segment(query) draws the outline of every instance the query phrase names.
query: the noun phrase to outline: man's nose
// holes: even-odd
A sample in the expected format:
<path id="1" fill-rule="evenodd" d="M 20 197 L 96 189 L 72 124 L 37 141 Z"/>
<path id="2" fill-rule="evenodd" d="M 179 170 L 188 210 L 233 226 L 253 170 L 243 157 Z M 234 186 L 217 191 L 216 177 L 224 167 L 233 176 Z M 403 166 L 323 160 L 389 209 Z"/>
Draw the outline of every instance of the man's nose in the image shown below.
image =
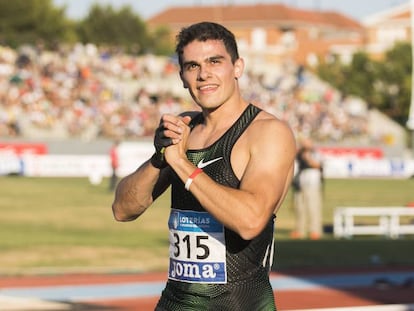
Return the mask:
<path id="1" fill-rule="evenodd" d="M 205 66 L 200 66 L 198 77 L 199 80 L 206 80 L 211 74 L 209 69 L 208 66 L 203 65 Z"/>

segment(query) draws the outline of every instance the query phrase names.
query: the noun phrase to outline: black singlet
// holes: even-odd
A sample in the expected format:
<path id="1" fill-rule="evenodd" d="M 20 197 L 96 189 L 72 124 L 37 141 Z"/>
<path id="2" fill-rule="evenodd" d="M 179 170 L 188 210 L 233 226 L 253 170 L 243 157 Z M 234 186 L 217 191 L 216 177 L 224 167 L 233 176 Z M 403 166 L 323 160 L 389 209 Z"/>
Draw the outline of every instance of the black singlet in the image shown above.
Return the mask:
<path id="1" fill-rule="evenodd" d="M 174 174 L 172 182 L 172 213 L 178 216 L 170 216 L 170 261 L 169 279 L 158 303 L 156 310 L 181 311 L 191 310 L 198 311 L 206 310 L 217 311 L 269 311 L 276 310 L 273 292 L 269 280 L 269 274 L 273 253 L 274 216 L 270 220 L 262 233 L 252 240 L 244 240 L 237 233 L 223 227 L 224 241 L 218 248 L 223 247 L 226 274 L 224 282 L 212 283 L 203 279 L 203 283 L 198 282 L 197 278 L 191 278 L 198 274 L 193 270 L 206 268 L 202 263 L 198 266 L 190 262 L 190 258 L 201 258 L 200 262 L 208 261 L 210 250 L 206 245 L 211 236 L 205 236 L 203 229 L 178 233 L 171 230 L 181 226 L 178 222 L 184 222 L 183 226 L 196 223 L 202 228 L 205 222 L 212 222 L 206 212 L 194 196 L 184 188 L 184 183 Z M 239 118 L 225 134 L 209 147 L 199 150 L 187 150 L 187 158 L 196 165 L 201 162 L 207 165 L 202 170 L 218 183 L 235 188 L 239 188 L 240 180 L 235 176 L 230 163 L 230 157 L 232 149 L 235 143 L 261 110 L 257 107 L 250 104 Z M 193 125 L 202 122 L 201 114 L 192 119 Z M 179 254 L 185 261 L 173 260 L 171 256 Z M 214 272 L 219 265 L 215 263 L 210 266 Z M 174 279 L 179 274 L 184 280 Z M 191 252 L 197 252 L 197 256 L 192 257 Z M 186 279 L 183 275 L 187 273 L 191 277 Z M 186 272 L 185 267 L 194 269 Z"/>

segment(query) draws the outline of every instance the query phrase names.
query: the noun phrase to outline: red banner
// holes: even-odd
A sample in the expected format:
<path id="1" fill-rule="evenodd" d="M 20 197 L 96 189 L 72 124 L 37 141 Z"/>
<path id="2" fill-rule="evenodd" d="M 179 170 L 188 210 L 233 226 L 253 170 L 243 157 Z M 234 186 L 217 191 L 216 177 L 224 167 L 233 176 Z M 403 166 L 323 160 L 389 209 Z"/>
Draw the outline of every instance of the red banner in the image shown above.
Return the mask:
<path id="1" fill-rule="evenodd" d="M 382 149 L 373 147 L 318 147 L 318 151 L 324 156 L 329 157 L 337 157 L 344 158 L 342 157 L 352 158 L 356 158 L 361 159 L 365 158 L 378 159 L 382 159 L 384 156 Z"/>
<path id="2" fill-rule="evenodd" d="M 47 154 L 48 150 L 46 145 L 42 143 L 0 143 L 0 153 L 11 153 L 17 155 L 30 154 L 34 154 L 38 155 Z"/>

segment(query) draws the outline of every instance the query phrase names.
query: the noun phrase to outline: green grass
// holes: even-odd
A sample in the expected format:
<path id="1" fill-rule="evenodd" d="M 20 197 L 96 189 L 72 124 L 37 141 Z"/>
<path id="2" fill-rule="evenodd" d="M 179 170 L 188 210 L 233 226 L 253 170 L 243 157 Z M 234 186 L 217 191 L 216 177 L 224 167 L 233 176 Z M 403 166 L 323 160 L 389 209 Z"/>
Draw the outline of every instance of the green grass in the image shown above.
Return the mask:
<path id="1" fill-rule="evenodd" d="M 165 270 L 168 262 L 168 240 L 167 221 L 169 209 L 168 193 L 160 198 L 147 212 L 134 222 L 118 223 L 113 218 L 111 208 L 114 193 L 108 192 L 108 180 L 97 186 L 91 185 L 86 178 L 24 178 L 16 177 L 0 177 L 0 274 L 34 273 L 78 271 L 144 271 Z M 335 240 L 331 234 L 326 234 L 322 241 L 291 241 L 288 236 L 293 227 L 294 216 L 289 193 L 277 217 L 275 268 L 281 269 L 322 266 L 362 266 L 371 265 L 374 258 L 377 264 L 399 265 L 414 264 L 414 239 L 408 236 L 398 240 L 390 240 L 380 237 L 357 237 L 351 240 Z M 409 202 L 414 201 L 414 180 L 327 180 L 325 184 L 323 222 L 328 228 L 332 223 L 333 212 L 336 206 L 404 206 Z"/>
<path id="2" fill-rule="evenodd" d="M 327 179 L 324 184 L 323 197 L 324 201 L 323 206 L 323 221 L 325 225 L 332 225 L 334 211 L 336 207 L 353 206 L 373 207 L 376 206 L 406 206 L 410 202 L 414 202 L 414 179 Z M 278 225 L 283 237 L 286 237 L 286 230 L 290 230 L 293 226 L 294 216 L 293 212 L 292 197 L 290 192 L 286 198 L 283 206 L 278 214 Z"/>
<path id="3" fill-rule="evenodd" d="M 414 239 L 408 239 L 390 240 L 379 238 L 356 238 L 358 239 L 346 240 L 323 239 L 316 241 L 307 241 L 301 240 L 297 241 L 281 240 L 276 245 L 276 252 L 274 266 L 274 270 L 280 270 L 296 268 L 336 268 L 357 267 L 364 268 L 372 266 L 414 266 Z"/>

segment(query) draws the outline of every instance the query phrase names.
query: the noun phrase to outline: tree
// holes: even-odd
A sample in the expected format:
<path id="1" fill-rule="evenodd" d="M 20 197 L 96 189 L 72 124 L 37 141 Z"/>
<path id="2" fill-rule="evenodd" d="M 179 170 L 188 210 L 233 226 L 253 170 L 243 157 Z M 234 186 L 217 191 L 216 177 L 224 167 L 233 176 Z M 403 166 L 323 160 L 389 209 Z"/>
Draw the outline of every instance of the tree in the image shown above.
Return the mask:
<path id="1" fill-rule="evenodd" d="M 47 47 L 51 47 L 57 42 L 67 41 L 73 39 L 73 34 L 70 21 L 65 18 L 65 8 L 57 8 L 52 5 L 52 0 L 16 0 L 10 1 L 4 0 L 0 0 L 0 43 L 15 48 L 22 44 L 35 44 L 42 43 Z"/>
<path id="2" fill-rule="evenodd" d="M 345 68 L 345 77 L 344 81 L 347 81 L 344 85 L 345 93 L 355 95 L 366 99 L 367 101 L 372 102 L 373 100 L 372 96 L 374 92 L 374 86 L 373 81 L 375 81 L 376 76 L 378 68 L 375 63 L 371 61 L 366 53 L 362 52 L 357 52 L 353 57 L 352 61 L 349 67 Z"/>
<path id="3" fill-rule="evenodd" d="M 410 104 L 411 90 L 411 72 L 412 68 L 411 51 L 411 47 L 410 43 L 397 43 L 393 48 L 386 52 L 383 61 L 377 61 L 370 59 L 366 53 L 360 52 L 354 54 L 352 61 L 349 65 L 342 64 L 337 60 L 330 63 L 321 64 L 316 70 L 320 78 L 330 83 L 345 95 L 354 95 L 364 99 L 370 106 L 378 108 L 404 127 L 408 117 Z"/>
<path id="4" fill-rule="evenodd" d="M 150 35 L 150 43 L 148 49 L 153 53 L 157 55 L 167 55 L 165 56 L 172 55 L 174 52 L 174 42 L 171 42 L 171 38 L 170 29 L 166 27 L 161 26 L 157 28 L 156 28 L 154 32 Z"/>
<path id="5" fill-rule="evenodd" d="M 340 60 L 336 55 L 333 55 L 326 60 L 317 67 L 316 71 L 318 75 L 321 79 L 329 82 L 334 87 L 339 89 L 339 86 L 343 85 L 343 82 L 345 78 L 344 71 L 344 67 Z"/>
<path id="6" fill-rule="evenodd" d="M 378 79 L 384 87 L 381 89 L 382 97 L 382 101 L 379 106 L 380 109 L 402 125 L 405 125 L 408 118 L 411 96 L 412 63 L 411 45 L 407 42 L 403 43 L 402 42 L 397 44 L 385 54 L 385 58 L 381 65 L 381 71 L 378 77 Z"/>
<path id="7" fill-rule="evenodd" d="M 78 24 L 78 34 L 82 42 L 87 43 L 93 43 L 100 46 L 121 47 L 127 52 L 131 52 L 137 54 L 144 53 L 148 44 L 148 37 L 145 23 L 136 15 L 132 11 L 131 6 L 125 6 L 116 12 L 111 5 L 103 7 L 96 4 L 91 7 L 87 17 Z"/>

